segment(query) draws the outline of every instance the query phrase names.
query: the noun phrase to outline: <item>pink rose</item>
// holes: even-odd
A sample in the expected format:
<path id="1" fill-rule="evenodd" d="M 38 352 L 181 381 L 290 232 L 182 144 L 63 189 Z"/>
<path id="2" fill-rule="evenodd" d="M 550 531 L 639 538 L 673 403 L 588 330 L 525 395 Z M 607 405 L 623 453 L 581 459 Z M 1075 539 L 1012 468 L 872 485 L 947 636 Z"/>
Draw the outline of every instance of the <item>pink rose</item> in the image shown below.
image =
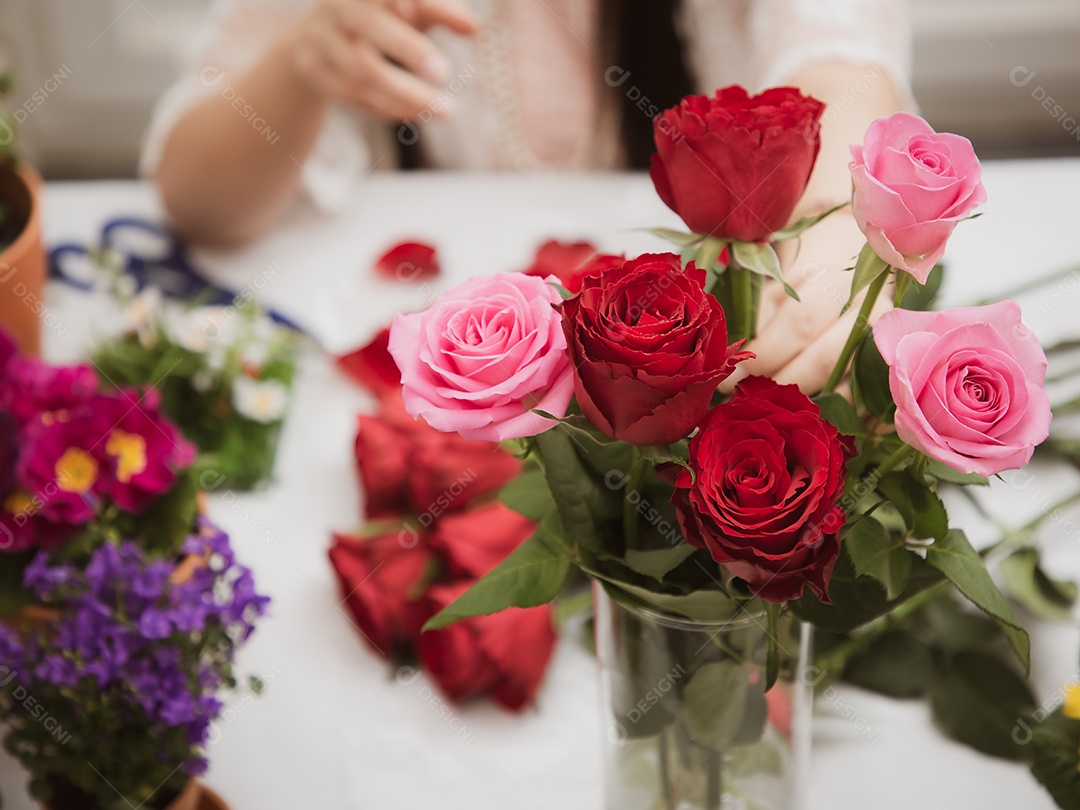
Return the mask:
<path id="1" fill-rule="evenodd" d="M 467 439 L 495 441 L 536 435 L 554 426 L 551 421 L 532 412 L 536 408 L 562 418 L 573 394 L 573 377 L 557 304 L 561 303 L 554 276 L 546 280 L 513 272 L 471 279 L 448 292 L 436 305 L 421 313 L 396 315 L 391 326 L 389 350 L 400 369 L 405 410 L 442 432 L 457 432 Z"/>
<path id="2" fill-rule="evenodd" d="M 930 272 L 943 255 L 947 241 L 955 225 L 987 199 L 981 180 L 981 167 L 969 140 L 954 134 L 936 133 L 926 121 L 912 114 L 901 112 L 874 122 L 867 131 L 863 145 L 851 145 L 852 160 L 850 167 L 854 183 L 853 212 L 859 226 L 876 254 L 892 266 L 908 272 L 922 285 Z"/>
<path id="3" fill-rule="evenodd" d="M 874 339 L 890 370 L 890 388 L 897 407 L 895 425 L 900 438 L 921 452 L 961 472 L 987 476 L 1023 466 L 1031 457 L 1035 446 L 1047 438 L 1051 416 L 1049 398 L 1042 388 L 1048 361 L 1037 339 L 1022 323 L 1019 305 L 1009 300 L 987 306 L 935 312 L 920 312 L 897 309 L 883 315 L 873 327 Z"/>

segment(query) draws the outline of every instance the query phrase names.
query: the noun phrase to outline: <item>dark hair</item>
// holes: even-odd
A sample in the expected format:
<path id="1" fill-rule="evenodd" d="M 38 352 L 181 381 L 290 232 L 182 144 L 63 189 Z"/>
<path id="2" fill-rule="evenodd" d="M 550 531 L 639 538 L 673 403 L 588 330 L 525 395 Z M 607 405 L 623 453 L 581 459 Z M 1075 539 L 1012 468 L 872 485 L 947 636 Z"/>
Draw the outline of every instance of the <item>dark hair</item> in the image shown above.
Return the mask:
<path id="1" fill-rule="evenodd" d="M 618 95 L 621 135 L 628 168 L 641 169 L 648 167 L 654 148 L 651 113 L 676 105 L 681 98 L 695 91 L 694 83 L 683 60 L 683 45 L 674 26 L 679 4 L 678 0 L 602 0 L 600 37 L 607 62 L 600 69 L 606 71 L 613 67 L 620 69 L 619 76 L 626 79 L 614 90 Z"/>
<path id="2" fill-rule="evenodd" d="M 652 119 L 654 113 L 677 104 L 681 98 L 696 90 L 683 58 L 683 46 L 674 24 L 680 0 L 601 0 L 599 34 L 600 44 L 597 68 L 607 81 L 603 90 L 616 93 L 621 135 L 628 169 L 647 169 L 654 149 Z M 399 164 L 404 169 L 419 168 L 424 162 L 416 139 L 398 137 Z M 619 76 L 619 86 L 609 87 L 611 76 Z M 400 125 L 395 125 L 394 133 L 400 135 Z"/>

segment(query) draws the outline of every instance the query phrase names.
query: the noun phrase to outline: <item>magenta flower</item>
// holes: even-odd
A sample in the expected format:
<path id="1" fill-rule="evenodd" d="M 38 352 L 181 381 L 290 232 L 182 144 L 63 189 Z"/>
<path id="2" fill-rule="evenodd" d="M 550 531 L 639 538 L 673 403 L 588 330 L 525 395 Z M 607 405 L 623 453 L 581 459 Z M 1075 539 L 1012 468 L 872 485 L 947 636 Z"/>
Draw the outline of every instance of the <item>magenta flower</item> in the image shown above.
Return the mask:
<path id="1" fill-rule="evenodd" d="M 161 415 L 158 409 L 160 398 L 156 391 L 150 391 L 140 399 L 135 392 L 125 391 L 96 397 L 92 404 L 95 421 L 101 431 L 100 450 L 109 467 L 108 493 L 117 504 L 129 512 L 142 512 L 156 497 L 170 490 L 175 482 L 177 472 L 191 465 L 195 458 L 195 450 L 174 425 Z"/>

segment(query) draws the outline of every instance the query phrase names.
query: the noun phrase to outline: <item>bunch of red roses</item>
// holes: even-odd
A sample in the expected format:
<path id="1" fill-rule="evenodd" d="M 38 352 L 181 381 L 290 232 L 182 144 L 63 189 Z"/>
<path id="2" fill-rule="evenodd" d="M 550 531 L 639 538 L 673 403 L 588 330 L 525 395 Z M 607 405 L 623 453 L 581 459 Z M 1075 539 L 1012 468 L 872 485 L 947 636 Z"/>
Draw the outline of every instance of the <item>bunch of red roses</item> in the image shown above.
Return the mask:
<path id="1" fill-rule="evenodd" d="M 549 605 L 474 618 L 440 631 L 421 634 L 421 626 L 499 564 L 532 534 L 536 524 L 493 498 L 498 491 L 522 472 L 522 463 L 493 443 L 472 441 L 434 429 L 404 413 L 397 368 L 386 350 L 387 333 L 384 329 L 369 345 L 340 359 L 343 369 L 379 398 L 379 414 L 359 416 L 355 452 L 367 521 L 362 537 L 336 533 L 329 554 L 351 614 L 369 646 L 400 664 L 418 659 L 449 698 L 459 701 L 490 693 L 500 704 L 516 711 L 531 703 L 543 677 L 555 640 Z"/>
<path id="2" fill-rule="evenodd" d="M 192 464 L 196 452 L 173 425 L 158 412 L 158 399 L 152 391 L 141 397 L 132 391 L 100 392 L 96 375 L 88 365 L 51 366 L 33 358 L 19 356 L 10 337 L 0 331 L 0 553 L 57 548 L 108 513 L 135 515 L 145 512 L 158 497 L 172 488 L 179 472 Z"/>

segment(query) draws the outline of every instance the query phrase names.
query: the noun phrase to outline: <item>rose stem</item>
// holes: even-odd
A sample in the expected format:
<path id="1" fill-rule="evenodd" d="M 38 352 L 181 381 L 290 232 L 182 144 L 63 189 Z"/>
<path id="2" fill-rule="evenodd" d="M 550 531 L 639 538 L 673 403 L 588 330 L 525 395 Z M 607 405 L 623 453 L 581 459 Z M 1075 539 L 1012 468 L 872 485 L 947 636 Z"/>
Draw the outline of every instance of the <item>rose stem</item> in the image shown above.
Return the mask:
<path id="1" fill-rule="evenodd" d="M 666 810 L 676 810 L 676 806 L 673 791 L 673 786 L 671 781 L 669 760 L 670 756 L 668 737 L 668 727 L 664 726 L 658 736 L 659 777 L 661 782 L 661 790 Z"/>
<path id="2" fill-rule="evenodd" d="M 707 810 L 717 810 L 721 807 L 722 793 L 721 755 L 719 751 L 709 747 L 706 754 L 707 784 L 706 806 Z"/>
<path id="3" fill-rule="evenodd" d="M 717 276 L 712 288 L 712 293 L 724 309 L 728 333 L 728 343 L 734 343 L 740 340 L 750 340 L 756 336 L 756 332 L 760 299 L 761 277 L 749 270 L 732 264 Z"/>
<path id="4" fill-rule="evenodd" d="M 626 549 L 636 548 L 638 535 L 637 505 L 640 501 L 640 490 L 645 471 L 646 461 L 639 449 L 631 444 L 631 462 L 626 485 L 624 489 L 623 509 L 624 537 Z"/>
<path id="5" fill-rule="evenodd" d="M 839 358 L 823 389 L 822 393 L 829 393 L 833 392 L 844 376 L 856 348 L 869 331 L 870 327 L 870 315 L 877 300 L 890 274 L 888 270 L 882 273 L 872 282 L 850 333 Z"/>

